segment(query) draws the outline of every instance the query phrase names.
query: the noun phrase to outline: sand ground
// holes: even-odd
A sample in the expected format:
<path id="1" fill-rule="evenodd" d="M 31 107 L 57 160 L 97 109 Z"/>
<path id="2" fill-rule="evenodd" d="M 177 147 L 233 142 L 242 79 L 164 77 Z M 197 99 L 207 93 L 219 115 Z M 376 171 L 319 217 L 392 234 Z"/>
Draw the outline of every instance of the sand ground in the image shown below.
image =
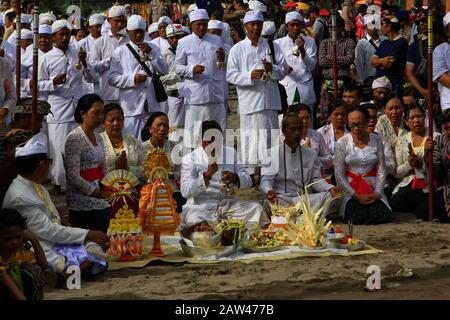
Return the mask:
<path id="1" fill-rule="evenodd" d="M 153 263 L 142 269 L 128 269 L 108 272 L 92 282 L 82 282 L 82 290 L 49 289 L 46 293 L 46 299 L 245 299 L 417 299 L 450 299 L 450 225 L 424 222 L 417 222 L 413 214 L 402 214 L 396 213 L 391 223 L 377 226 L 354 226 L 355 237 L 364 240 L 385 253 L 364 256 L 315 258 L 305 257 L 280 261 L 259 261 L 248 265 L 238 262 L 227 262 L 209 265 Z M 367 268 L 371 265 L 378 265 L 381 271 L 381 290 L 370 292 L 366 290 Z M 233 90 L 230 101 L 231 114 L 228 120 L 231 128 L 238 127 L 239 122 L 236 112 L 236 99 Z M 252 188 L 241 195 L 245 199 L 262 199 L 261 195 Z M 62 214 L 66 213 L 64 197 L 53 195 L 58 208 Z M 407 277 L 397 272 L 411 268 L 413 275 Z"/>

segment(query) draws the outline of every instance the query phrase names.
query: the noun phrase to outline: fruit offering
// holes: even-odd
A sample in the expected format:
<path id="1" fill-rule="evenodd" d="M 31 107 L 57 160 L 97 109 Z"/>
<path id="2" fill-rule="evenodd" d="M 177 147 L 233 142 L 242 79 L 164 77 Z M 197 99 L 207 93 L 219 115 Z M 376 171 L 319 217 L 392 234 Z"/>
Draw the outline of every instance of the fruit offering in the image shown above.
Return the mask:
<path id="1" fill-rule="evenodd" d="M 339 240 L 340 245 L 341 244 L 348 245 L 356 245 L 358 242 L 358 240 L 354 238 L 353 237 L 352 235 L 348 234 L 346 234 L 343 238 Z"/>
<path id="2" fill-rule="evenodd" d="M 284 232 L 259 231 L 258 233 L 253 234 L 252 239 L 252 240 L 256 241 L 256 244 L 258 248 L 276 247 L 282 245 L 285 241 L 287 237 L 282 233 Z"/>
<path id="3" fill-rule="evenodd" d="M 125 233 L 129 233 L 134 234 L 141 233 L 142 231 L 140 223 L 140 219 L 135 217 L 133 210 L 129 208 L 127 204 L 125 203 L 122 208 L 118 209 L 114 218 L 110 220 L 110 223 L 107 234 L 110 235 Z"/>

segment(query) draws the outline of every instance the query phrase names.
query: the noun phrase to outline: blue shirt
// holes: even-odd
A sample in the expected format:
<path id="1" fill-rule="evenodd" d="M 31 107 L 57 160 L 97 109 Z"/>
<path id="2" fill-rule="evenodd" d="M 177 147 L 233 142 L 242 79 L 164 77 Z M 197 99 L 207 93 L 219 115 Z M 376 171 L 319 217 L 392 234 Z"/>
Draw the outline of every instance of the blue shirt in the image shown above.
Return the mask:
<path id="1" fill-rule="evenodd" d="M 380 58 L 383 58 L 389 56 L 395 57 L 395 62 L 391 68 L 387 69 L 381 69 L 377 68 L 375 76 L 378 78 L 384 76 L 388 77 L 390 80 L 392 85 L 393 91 L 397 90 L 403 86 L 404 80 L 404 72 L 406 64 L 407 54 L 408 48 L 408 44 L 407 40 L 400 36 L 401 37 L 393 41 L 388 40 L 384 40 L 374 54 Z"/>

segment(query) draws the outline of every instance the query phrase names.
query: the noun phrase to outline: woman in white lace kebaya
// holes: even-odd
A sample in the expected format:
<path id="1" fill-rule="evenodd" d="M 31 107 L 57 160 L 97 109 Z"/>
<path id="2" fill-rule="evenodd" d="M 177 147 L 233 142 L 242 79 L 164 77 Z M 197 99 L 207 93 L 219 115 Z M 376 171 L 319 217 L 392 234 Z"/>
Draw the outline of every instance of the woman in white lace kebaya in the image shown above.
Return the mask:
<path id="1" fill-rule="evenodd" d="M 75 111 L 75 120 L 81 124 L 68 135 L 65 145 L 64 161 L 67 178 L 67 202 L 71 224 L 75 227 L 106 232 L 111 208 L 109 204 L 105 199 L 109 198 L 111 194 L 105 191 L 100 188 L 100 181 L 104 178 L 106 165 L 102 137 L 93 131 L 102 124 L 104 108 L 102 99 L 97 95 L 93 94 L 89 94 L 82 97 L 79 101 Z"/>
<path id="2" fill-rule="evenodd" d="M 355 224 L 378 224 L 388 222 L 391 216 L 391 210 L 383 191 L 386 173 L 385 170 L 384 147 L 382 140 L 376 135 L 369 132 L 367 123 L 368 123 L 369 114 L 365 108 L 358 108 L 348 113 L 348 125 L 351 131 L 343 137 L 336 143 L 335 163 L 335 174 L 337 183 L 347 192 L 341 207 L 341 213 L 347 221 L 351 221 Z"/>

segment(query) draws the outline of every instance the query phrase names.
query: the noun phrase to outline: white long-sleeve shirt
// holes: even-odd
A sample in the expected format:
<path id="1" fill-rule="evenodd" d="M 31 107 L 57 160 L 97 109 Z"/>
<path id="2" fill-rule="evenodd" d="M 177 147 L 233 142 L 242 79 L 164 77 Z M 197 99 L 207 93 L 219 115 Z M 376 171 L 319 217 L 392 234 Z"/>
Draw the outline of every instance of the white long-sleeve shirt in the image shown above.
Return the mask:
<path id="1" fill-rule="evenodd" d="M 224 87 L 225 71 L 218 68 L 216 64 L 216 50 L 222 47 L 225 51 L 225 59 L 227 58 L 228 52 L 220 37 L 210 34 L 206 34 L 203 38 L 199 38 L 196 34 L 192 34 L 183 38 L 179 41 L 174 62 L 175 70 L 184 80 L 182 88 L 179 86 L 180 96 L 184 97 L 186 104 L 192 104 L 197 105 L 211 103 L 219 103 L 224 102 L 225 96 Z M 194 75 L 193 68 L 197 65 L 203 65 L 206 69 L 202 74 Z"/>
<path id="2" fill-rule="evenodd" d="M 125 116 L 134 116 L 154 111 L 159 104 L 156 100 L 154 88 L 152 82 L 152 77 L 148 77 L 145 82 L 136 84 L 134 80 L 136 74 L 147 74 L 140 64 L 132 54 L 127 45 L 122 45 L 115 50 L 112 56 L 111 65 L 111 69 L 108 76 L 108 82 L 111 86 L 119 89 L 119 98 L 121 106 L 124 112 Z M 157 73 L 161 75 L 166 75 L 169 70 L 165 61 L 162 57 L 159 49 L 156 45 L 146 42 L 151 48 L 149 55 L 150 60 L 145 62 L 153 74 Z M 140 56 L 143 54 L 135 43 L 128 42 Z"/>
<path id="3" fill-rule="evenodd" d="M 260 187 L 261 191 L 265 194 L 271 190 L 278 194 L 283 194 L 291 196 L 295 196 L 299 193 L 303 193 L 304 186 L 322 179 L 320 171 L 320 163 L 314 150 L 299 145 L 294 153 L 288 145 L 281 141 L 281 143 L 271 149 L 271 154 L 278 155 L 278 157 L 272 157 L 276 163 L 271 162 L 271 166 L 263 166 L 261 169 L 261 175 L 262 175 Z M 317 192 L 326 192 L 334 187 L 323 180 L 313 185 L 312 189 Z"/>
<path id="4" fill-rule="evenodd" d="M 92 53 L 94 49 L 96 41 L 96 38 L 92 37 L 92 35 L 88 35 L 87 37 L 80 40 L 77 44 L 78 48 L 83 48 L 87 55 L 87 60 L 92 61 Z M 84 81 L 83 85 L 85 92 L 90 93 L 96 93 L 100 91 L 101 90 L 100 85 L 100 78 L 99 76 L 99 80 L 94 83 L 89 83 L 85 81 Z"/>
<path id="5" fill-rule="evenodd" d="M 79 99 L 85 94 L 83 87 L 83 81 L 91 82 L 95 82 L 97 78 L 89 61 L 87 61 L 87 69 L 83 66 L 81 70 L 77 70 L 75 66 L 79 61 L 78 54 L 79 50 L 71 46 L 65 52 L 55 47 L 47 53 L 43 55 L 39 70 L 38 84 L 40 88 L 47 88 L 48 102 L 51 106 L 52 116 L 50 113 L 47 117 L 47 123 L 65 123 L 74 121 L 74 112 Z M 62 74 L 66 74 L 66 83 L 59 85 L 54 85 L 53 80 L 56 76 Z"/>
<path id="6" fill-rule="evenodd" d="M 288 97 L 288 104 L 293 104 L 296 88 L 299 92 L 300 98 L 300 102 L 309 105 L 313 105 L 316 101 L 316 97 L 314 91 L 314 85 L 312 76 L 312 72 L 317 64 L 317 47 L 314 38 L 302 36 L 305 42 L 304 46 L 305 50 L 305 56 L 302 58 L 300 54 L 298 57 L 293 54 L 294 50 L 298 48 L 295 41 L 288 36 L 286 36 L 273 42 L 279 45 L 283 52 L 287 63 L 293 70 L 293 71 L 286 76 L 280 83 L 285 86 Z"/>
<path id="7" fill-rule="evenodd" d="M 367 35 L 358 42 L 355 48 L 355 64 L 357 72 L 357 80 L 362 83 L 366 79 L 371 76 L 375 76 L 376 69 L 371 65 L 371 57 L 376 53 L 376 48 L 370 43 L 371 37 Z M 384 37 L 377 40 L 371 40 L 377 48 L 385 38 Z"/>
<path id="8" fill-rule="evenodd" d="M 160 37 L 154 38 L 156 39 L 151 40 L 151 44 L 152 43 L 156 45 L 160 48 L 161 52 L 163 53 L 170 48 L 170 44 L 169 43 L 166 39 Z"/>
<path id="9" fill-rule="evenodd" d="M 251 178 L 239 162 L 237 154 L 234 148 L 223 146 L 223 157 L 216 156 L 220 159 L 225 159 L 218 164 L 219 170 L 213 175 L 208 186 L 205 183 L 203 173 L 207 171 L 208 165 L 208 157 L 204 149 L 201 146 L 189 154 L 183 157 L 181 167 L 181 194 L 188 200 L 188 204 L 195 204 L 197 205 L 209 203 L 218 204 L 224 197 L 224 190 L 220 180 L 221 178 L 221 172 L 228 171 L 235 173 L 239 176 L 240 186 L 241 189 L 249 188 L 253 185 Z"/>
<path id="10" fill-rule="evenodd" d="M 27 47 L 24 55 L 22 56 L 21 63 L 21 84 L 20 82 L 21 90 L 21 98 L 31 97 L 31 85 L 32 87 L 31 81 L 33 73 L 33 44 Z M 43 100 L 47 99 L 47 91 L 50 91 L 52 87 L 50 87 L 48 81 L 47 83 L 43 82 L 38 82 L 38 87 L 39 95 L 38 99 Z M 38 70 L 41 68 L 42 60 L 45 53 L 39 49 L 38 52 Z M 48 87 L 43 87 L 44 84 Z"/>
<path id="11" fill-rule="evenodd" d="M 121 38 L 117 39 L 112 33 L 110 29 L 106 34 L 104 34 L 99 38 L 95 40 L 95 44 L 90 53 L 90 58 L 95 71 L 100 76 L 99 83 L 99 90 L 96 92 L 105 100 L 119 100 L 119 89 L 111 86 L 108 82 L 108 78 L 111 62 L 111 58 L 116 48 L 129 42 L 129 38 L 126 34 L 121 32 Z"/>
<path id="12" fill-rule="evenodd" d="M 277 64 L 273 66 L 272 72 L 270 72 L 270 80 L 257 79 L 257 80 L 251 78 L 252 71 L 256 69 L 263 69 L 262 60 L 265 59 L 269 62 L 273 62 L 272 55 L 267 40 L 260 38 L 257 47 L 253 46 L 250 39 L 246 38 L 236 44 L 231 48 L 227 65 L 227 81 L 232 84 L 236 85 L 237 89 L 239 106 L 239 114 L 251 114 L 265 110 L 281 110 L 281 103 L 278 85 L 278 81 L 283 79 L 286 75 L 288 70 L 288 66 L 286 62 L 282 50 L 275 42 L 274 46 Z"/>

